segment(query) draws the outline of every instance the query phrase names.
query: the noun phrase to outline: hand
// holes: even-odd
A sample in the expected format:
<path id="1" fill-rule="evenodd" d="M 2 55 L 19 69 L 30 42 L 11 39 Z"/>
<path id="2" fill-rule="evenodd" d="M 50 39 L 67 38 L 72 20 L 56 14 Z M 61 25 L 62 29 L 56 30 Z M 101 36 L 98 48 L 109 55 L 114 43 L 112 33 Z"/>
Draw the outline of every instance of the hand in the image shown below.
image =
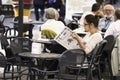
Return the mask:
<path id="1" fill-rule="evenodd" d="M 78 40 L 80 38 L 78 34 L 74 32 L 70 35 L 75 39 Z"/>

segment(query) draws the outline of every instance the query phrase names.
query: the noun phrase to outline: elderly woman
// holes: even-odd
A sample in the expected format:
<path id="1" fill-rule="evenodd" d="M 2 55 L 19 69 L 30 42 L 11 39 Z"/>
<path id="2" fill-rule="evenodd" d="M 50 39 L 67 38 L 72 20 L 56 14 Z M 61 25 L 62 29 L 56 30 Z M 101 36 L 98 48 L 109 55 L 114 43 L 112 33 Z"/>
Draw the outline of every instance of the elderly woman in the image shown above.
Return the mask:
<path id="1" fill-rule="evenodd" d="M 45 16 L 47 19 L 47 20 L 41 27 L 41 31 L 46 30 L 50 32 L 51 30 L 51 33 L 57 34 L 51 38 L 53 38 L 57 35 L 61 33 L 60 32 L 65 28 L 65 25 L 60 21 L 58 21 L 59 15 L 58 11 L 56 9 L 52 8 L 48 8 L 47 10 L 46 8 Z M 50 38 L 52 37 L 50 36 L 49 36 Z"/>
<path id="2" fill-rule="evenodd" d="M 65 25 L 60 21 L 58 21 L 59 15 L 58 11 L 56 9 L 52 8 L 48 8 L 47 10 L 46 8 L 45 16 L 47 19 L 47 20 L 41 27 L 41 31 L 42 37 L 51 38 L 49 39 L 53 38 L 51 39 L 56 38 L 54 37 L 61 33 L 61 30 L 62 32 L 65 27 Z M 48 49 L 51 50 L 51 52 L 63 53 L 62 52 L 66 49 L 64 48 L 60 45 L 54 45 L 54 46 L 50 46 L 50 48 L 53 47 L 51 48 L 53 49 Z M 47 47 L 48 48 L 48 44 Z"/>
<path id="3" fill-rule="evenodd" d="M 96 44 L 98 44 L 101 40 L 102 42 L 102 36 L 100 32 L 99 31 L 97 25 L 98 27 L 98 18 L 97 18 L 93 15 L 90 14 L 86 16 L 84 20 L 84 27 L 86 32 L 87 30 L 88 34 L 87 33 L 85 37 L 83 37 L 83 39 L 75 33 L 72 34 L 73 38 L 77 40 L 79 44 L 80 48 L 84 49 L 87 54 L 89 53 L 95 48 Z"/>

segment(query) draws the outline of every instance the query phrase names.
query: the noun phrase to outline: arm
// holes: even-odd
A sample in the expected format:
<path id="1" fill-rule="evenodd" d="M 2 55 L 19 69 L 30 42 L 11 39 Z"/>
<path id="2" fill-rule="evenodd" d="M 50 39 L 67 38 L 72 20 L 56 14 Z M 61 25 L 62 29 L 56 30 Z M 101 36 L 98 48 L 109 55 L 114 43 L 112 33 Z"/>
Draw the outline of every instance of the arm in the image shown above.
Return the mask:
<path id="1" fill-rule="evenodd" d="M 86 48 L 86 45 L 82 42 L 82 38 L 77 34 L 76 33 L 72 33 L 72 37 L 77 40 L 81 48 L 84 49 Z"/>

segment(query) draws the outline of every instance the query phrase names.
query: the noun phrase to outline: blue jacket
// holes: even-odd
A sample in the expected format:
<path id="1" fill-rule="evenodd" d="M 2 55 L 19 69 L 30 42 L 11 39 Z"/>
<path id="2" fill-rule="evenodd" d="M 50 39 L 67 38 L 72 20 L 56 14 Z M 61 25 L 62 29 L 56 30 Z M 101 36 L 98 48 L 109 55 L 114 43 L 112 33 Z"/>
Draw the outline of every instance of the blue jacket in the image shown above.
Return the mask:
<path id="1" fill-rule="evenodd" d="M 45 0 L 35 0 L 32 2 L 36 5 L 44 5 L 45 4 Z"/>

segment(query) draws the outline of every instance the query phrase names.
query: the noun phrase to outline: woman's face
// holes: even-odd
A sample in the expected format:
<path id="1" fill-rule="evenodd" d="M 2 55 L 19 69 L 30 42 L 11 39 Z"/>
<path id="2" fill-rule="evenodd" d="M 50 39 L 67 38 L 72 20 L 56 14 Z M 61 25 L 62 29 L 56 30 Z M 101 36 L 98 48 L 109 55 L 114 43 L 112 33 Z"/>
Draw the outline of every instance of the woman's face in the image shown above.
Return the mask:
<path id="1" fill-rule="evenodd" d="M 90 26 L 84 18 L 84 28 L 86 32 L 89 32 L 90 28 Z"/>

